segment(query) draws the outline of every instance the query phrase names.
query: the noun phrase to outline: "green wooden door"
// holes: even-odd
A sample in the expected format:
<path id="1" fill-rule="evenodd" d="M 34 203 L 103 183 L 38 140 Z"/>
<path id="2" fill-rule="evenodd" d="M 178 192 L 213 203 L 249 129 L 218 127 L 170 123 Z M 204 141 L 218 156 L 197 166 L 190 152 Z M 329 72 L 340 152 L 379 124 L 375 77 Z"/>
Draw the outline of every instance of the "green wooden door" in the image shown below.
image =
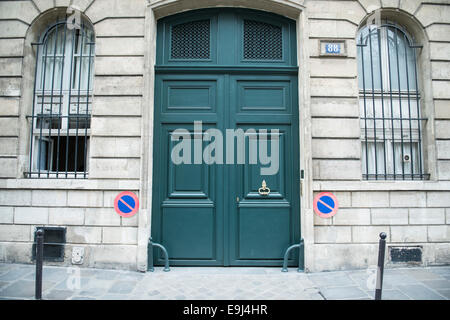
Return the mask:
<path id="1" fill-rule="evenodd" d="M 281 265 L 284 251 L 291 244 L 298 243 L 300 238 L 299 178 L 298 84 L 297 79 L 295 22 L 278 16 L 246 9 L 205 9 L 164 18 L 158 22 L 155 97 L 153 200 L 151 232 L 154 241 L 161 243 L 168 249 L 171 265 L 256 265 Z M 273 146 L 272 134 L 278 136 L 279 160 L 278 169 L 268 174 L 260 170 L 271 165 L 259 159 L 255 162 L 249 159 L 253 139 L 260 140 L 262 130 L 267 130 L 266 142 L 269 156 Z M 223 163 L 206 164 L 201 156 L 205 148 L 218 138 L 209 134 L 213 128 L 223 133 Z M 177 164 L 172 161 L 171 154 L 180 143 L 179 129 L 184 129 L 184 137 L 190 137 L 190 154 L 180 153 L 187 161 Z M 233 161 L 228 161 L 229 153 L 226 147 L 227 129 L 235 132 Z M 238 159 L 239 128 L 243 134 L 245 160 Z M 270 189 L 268 196 L 257 193 L 264 179 Z M 163 264 L 161 255 L 155 252 L 155 263 Z M 201 121 L 202 130 L 197 132 L 193 126 Z M 221 156 L 216 150 L 213 154 L 217 160 Z M 290 264 L 295 265 L 297 258 L 293 256 Z M 258 153 L 261 147 L 257 144 Z"/>

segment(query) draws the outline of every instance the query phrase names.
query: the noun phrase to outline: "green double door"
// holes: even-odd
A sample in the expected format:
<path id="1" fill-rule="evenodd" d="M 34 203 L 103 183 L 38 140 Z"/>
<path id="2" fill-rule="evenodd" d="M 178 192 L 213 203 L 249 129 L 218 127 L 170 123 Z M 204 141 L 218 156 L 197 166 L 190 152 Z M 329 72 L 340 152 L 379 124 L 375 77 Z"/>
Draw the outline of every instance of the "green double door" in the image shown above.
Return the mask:
<path id="1" fill-rule="evenodd" d="M 295 47 L 295 23 L 285 18 L 248 10 L 221 9 L 217 10 L 202 10 L 166 18 L 158 22 L 157 59 L 155 82 L 155 112 L 153 170 L 153 198 L 151 232 L 153 241 L 163 244 L 168 250 L 171 265 L 202 266 L 281 266 L 284 252 L 289 245 L 300 242 L 299 177 L 298 86 Z M 154 250 L 155 264 L 163 264 L 162 255 Z M 290 265 L 296 265 L 297 257 L 291 256 Z M 179 155 L 184 162 L 174 161 L 173 155 Z M 256 48 L 246 49 L 250 40 Z M 207 155 L 214 157 L 216 161 L 207 161 Z"/>

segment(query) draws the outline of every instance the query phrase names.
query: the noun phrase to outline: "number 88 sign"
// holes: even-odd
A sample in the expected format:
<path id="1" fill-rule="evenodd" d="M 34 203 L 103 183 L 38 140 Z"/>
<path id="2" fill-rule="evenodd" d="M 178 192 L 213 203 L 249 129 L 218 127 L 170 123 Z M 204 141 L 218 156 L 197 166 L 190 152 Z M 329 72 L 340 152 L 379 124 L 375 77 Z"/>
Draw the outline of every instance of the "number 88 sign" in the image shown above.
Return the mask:
<path id="1" fill-rule="evenodd" d="M 338 53 L 336 54 L 340 53 L 340 44 L 336 44 L 330 43 L 326 45 L 326 52 L 329 53 Z"/>

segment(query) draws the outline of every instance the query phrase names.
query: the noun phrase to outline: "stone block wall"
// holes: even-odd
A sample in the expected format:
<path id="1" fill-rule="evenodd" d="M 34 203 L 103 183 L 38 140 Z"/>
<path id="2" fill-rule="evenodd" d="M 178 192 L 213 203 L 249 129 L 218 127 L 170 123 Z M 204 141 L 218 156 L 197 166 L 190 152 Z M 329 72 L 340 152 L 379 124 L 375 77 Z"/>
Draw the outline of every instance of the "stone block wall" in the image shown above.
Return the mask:
<path id="1" fill-rule="evenodd" d="M 305 126 L 300 128 L 306 147 L 300 146 L 303 168 L 309 177 L 305 183 L 309 191 L 302 194 L 302 228 L 306 246 L 306 269 L 310 271 L 361 268 L 376 264 L 378 234 L 382 231 L 388 234 L 388 246 L 421 246 L 423 250 L 423 265 L 450 264 L 450 5 L 448 0 L 232 0 L 22 0 L 0 2 L 0 261 L 31 263 L 31 249 L 35 226 L 67 226 L 66 264 L 70 264 L 72 246 L 83 246 L 86 250 L 84 266 L 141 269 L 139 261 L 146 261 L 145 236 L 140 230 L 149 229 L 150 211 L 144 200 L 140 217 L 121 218 L 113 210 L 113 198 L 121 191 L 130 190 L 151 201 L 151 152 L 153 100 L 153 66 L 150 62 L 155 56 L 154 19 L 181 11 L 216 6 L 238 6 L 270 11 L 297 19 L 301 122 Z M 427 118 L 425 126 L 426 165 L 431 177 L 429 181 L 362 181 L 356 34 L 366 16 L 379 8 L 393 12 L 424 34 L 420 56 L 422 107 Z M 32 92 L 34 60 L 30 44 L 30 32 L 42 16 L 57 8 L 67 7 L 71 3 L 78 7 L 93 25 L 96 37 L 89 171 L 89 179 L 24 179 L 29 159 L 30 96 Z M 311 205 L 313 196 L 322 191 L 334 192 L 340 202 L 340 211 L 331 220 L 315 217 Z M 321 57 L 318 43 L 323 39 L 346 40 L 347 57 Z"/>
<path id="2" fill-rule="evenodd" d="M 450 229 L 448 217 L 450 204 L 448 150 L 450 123 L 449 119 L 450 101 L 448 95 L 450 91 L 450 57 L 448 50 L 450 43 L 449 25 L 450 7 L 448 1 L 304 1 L 308 15 L 309 30 L 312 140 L 313 185 L 314 195 L 322 191 L 334 192 L 338 199 L 340 208 L 337 214 L 331 219 L 314 218 L 314 242 L 309 267 L 313 270 L 327 270 L 365 267 L 376 264 L 379 233 L 386 232 L 388 246 L 422 246 L 422 265 L 450 264 Z M 404 16 L 416 23 L 416 27 L 424 29 L 425 37 L 418 58 L 421 65 L 430 67 L 421 69 L 423 80 L 421 84 L 422 108 L 428 119 L 424 126 L 429 139 L 425 142 L 427 155 L 427 173 L 432 174 L 429 181 L 362 181 L 360 126 L 359 115 L 356 48 L 355 37 L 363 19 L 375 10 L 379 8 L 396 12 L 398 17 Z M 348 57 L 337 58 L 319 57 L 319 39 L 347 39 Z M 398 265 L 391 262 L 387 251 L 387 262 L 393 266 Z"/>
<path id="3" fill-rule="evenodd" d="M 120 192 L 126 190 L 139 194 L 140 183 L 141 131 L 141 111 L 142 105 L 145 43 L 144 34 L 146 0 L 115 1 L 103 0 L 37 0 L 33 1 L 1 1 L 0 6 L 0 179 L 0 252 L 0 261 L 21 262 L 30 263 L 32 246 L 36 226 L 63 226 L 67 228 L 64 264 L 70 265 L 72 247 L 79 246 L 86 248 L 83 266 L 128 269 L 137 269 L 138 216 L 124 218 L 115 213 L 113 206 L 114 197 Z M 33 91 L 33 87 L 25 87 L 22 83 L 27 76 L 26 70 L 35 66 L 25 66 L 27 33 L 40 16 L 60 7 L 65 8 L 71 4 L 79 8 L 92 24 L 96 35 L 94 81 L 89 168 L 89 179 L 24 179 L 24 172 L 28 167 L 29 156 L 27 148 L 30 108 L 23 97 Z"/>

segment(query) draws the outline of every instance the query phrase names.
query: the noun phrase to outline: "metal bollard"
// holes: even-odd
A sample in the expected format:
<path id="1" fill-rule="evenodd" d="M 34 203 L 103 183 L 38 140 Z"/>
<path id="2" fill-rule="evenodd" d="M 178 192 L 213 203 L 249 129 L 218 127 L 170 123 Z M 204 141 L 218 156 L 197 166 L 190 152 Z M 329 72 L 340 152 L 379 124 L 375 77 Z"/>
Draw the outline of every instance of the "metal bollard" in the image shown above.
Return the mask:
<path id="1" fill-rule="evenodd" d="M 386 233 L 382 232 L 380 234 L 378 260 L 377 277 L 375 293 L 375 300 L 381 300 L 382 294 L 383 275 L 384 269 L 385 250 L 386 244 L 386 240 L 385 240 L 387 236 Z"/>
<path id="2" fill-rule="evenodd" d="M 161 245 L 152 241 L 152 238 L 150 238 L 149 241 L 149 248 L 150 246 L 149 253 L 149 271 L 152 272 L 154 271 L 153 252 L 153 246 L 157 247 L 161 249 L 164 255 L 165 259 L 165 266 L 163 270 L 166 272 L 170 271 L 168 255 L 168 253 L 164 246 Z"/>
<path id="3" fill-rule="evenodd" d="M 35 290 L 35 299 L 37 300 L 41 300 L 42 298 L 42 282 L 43 260 L 44 238 L 44 232 L 42 229 L 38 229 L 36 233 L 36 269 Z"/>
<path id="4" fill-rule="evenodd" d="M 304 241 L 305 240 L 301 239 L 299 244 L 295 244 L 288 247 L 284 254 L 283 263 L 282 272 L 288 272 L 288 267 L 287 269 L 289 254 L 292 249 L 298 248 L 299 250 L 299 265 L 297 270 L 298 272 L 302 272 L 303 271 L 301 268 L 304 264 L 303 258 L 304 258 L 302 254 L 303 253 Z"/>

